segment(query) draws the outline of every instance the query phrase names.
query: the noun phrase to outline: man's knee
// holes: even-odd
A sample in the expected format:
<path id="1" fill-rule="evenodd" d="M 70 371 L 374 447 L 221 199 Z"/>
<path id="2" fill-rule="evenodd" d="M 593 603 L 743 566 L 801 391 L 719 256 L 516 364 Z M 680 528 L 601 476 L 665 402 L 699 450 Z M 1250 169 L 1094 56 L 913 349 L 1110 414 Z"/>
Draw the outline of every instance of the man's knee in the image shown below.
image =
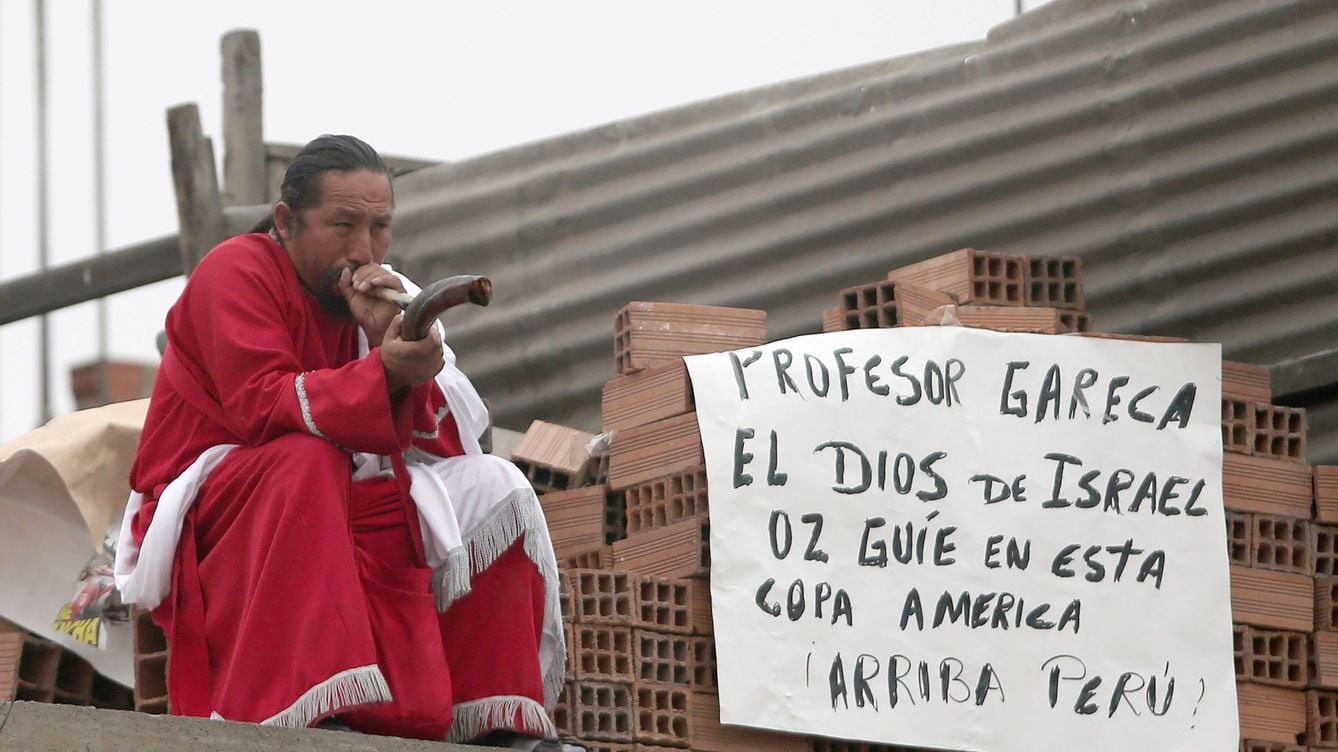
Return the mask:
<path id="1" fill-rule="evenodd" d="M 530 483 L 523 473 L 510 461 L 493 455 L 483 454 L 479 455 L 467 455 L 454 458 L 456 466 L 451 469 L 456 472 L 470 485 L 486 488 L 505 489 L 531 489 Z"/>
<path id="2" fill-rule="evenodd" d="M 327 440 L 303 433 L 288 433 L 255 448 L 269 457 L 278 472 L 288 474 L 312 474 L 336 476 L 346 481 L 351 472 L 351 460 L 348 454 Z"/>
<path id="3" fill-rule="evenodd" d="M 326 440 L 304 434 L 289 433 L 258 446 L 237 450 L 236 469 L 249 476 L 256 489 L 270 488 L 282 489 L 286 492 L 297 491 L 314 499 L 327 499 L 343 507 L 352 476 L 350 456 Z"/>

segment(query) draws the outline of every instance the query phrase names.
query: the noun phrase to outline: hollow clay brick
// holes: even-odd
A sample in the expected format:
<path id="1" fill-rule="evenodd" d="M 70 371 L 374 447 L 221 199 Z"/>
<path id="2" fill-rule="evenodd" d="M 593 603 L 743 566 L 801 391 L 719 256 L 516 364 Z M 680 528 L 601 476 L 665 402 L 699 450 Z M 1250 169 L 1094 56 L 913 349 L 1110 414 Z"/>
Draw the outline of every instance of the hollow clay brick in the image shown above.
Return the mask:
<path id="1" fill-rule="evenodd" d="M 625 375 L 667 363 L 687 355 L 728 351 L 766 343 L 766 312 L 761 310 L 661 302 L 631 302 L 615 315 L 614 357 L 616 374 Z"/>
<path id="2" fill-rule="evenodd" d="M 1325 577 L 1314 577 L 1313 584 L 1314 612 L 1314 630 L 1319 631 L 1333 631 L 1338 630 L 1338 577 Z"/>
<path id="3" fill-rule="evenodd" d="M 1315 587 L 1310 577 L 1303 575 L 1236 566 L 1230 566 L 1231 603 L 1233 621 L 1259 627 L 1309 632 L 1315 623 Z"/>
<path id="4" fill-rule="evenodd" d="M 1270 515 L 1254 515 L 1252 527 L 1253 550 L 1252 557 L 1253 566 L 1266 569 L 1310 575 L 1315 573 L 1310 527 L 1308 521 L 1290 517 Z"/>
<path id="5" fill-rule="evenodd" d="M 1338 466 L 1314 466 L 1313 471 L 1313 492 L 1316 512 L 1315 519 L 1320 522 L 1338 523 Z"/>
<path id="6" fill-rule="evenodd" d="M 134 665 L 134 694 L 135 710 L 142 712 L 154 712 L 146 709 L 156 707 L 161 703 L 166 713 L 167 687 L 167 670 L 169 655 L 166 650 L 156 653 L 137 655 Z"/>
<path id="7" fill-rule="evenodd" d="M 822 333 L 829 333 L 844 330 L 844 317 L 839 306 L 830 308 L 824 309 L 822 315 Z"/>
<path id="8" fill-rule="evenodd" d="M 622 490 L 704 464 L 704 455 L 695 412 L 627 429 L 614 434 L 610 464 L 609 486 L 615 490 Z"/>
<path id="9" fill-rule="evenodd" d="M 1307 429 L 1306 410 L 1299 408 L 1292 408 L 1262 403 L 1254 403 L 1253 454 L 1300 463 L 1305 462 Z"/>
<path id="10" fill-rule="evenodd" d="M 684 687 L 660 683 L 639 683 L 634 688 L 634 739 L 639 742 L 659 744 L 690 746 L 689 711 L 691 693 Z"/>
<path id="11" fill-rule="evenodd" d="M 132 637 L 133 652 L 138 655 L 163 652 L 168 649 L 165 633 L 153 620 L 150 612 L 142 608 L 135 608 L 132 615 L 134 630 Z"/>
<path id="12" fill-rule="evenodd" d="M 635 680 L 639 683 L 665 683 L 686 686 L 691 683 L 692 674 L 690 635 L 670 634 L 647 629 L 633 629 L 633 635 Z"/>
<path id="13" fill-rule="evenodd" d="M 1338 576 L 1338 526 L 1311 524 L 1311 532 L 1312 550 L 1314 558 L 1314 574 L 1318 576 Z"/>
<path id="14" fill-rule="evenodd" d="M 607 488 L 603 486 L 590 486 L 546 493 L 540 499 L 544 515 L 556 555 L 562 557 L 605 543 Z"/>
<path id="15" fill-rule="evenodd" d="M 1224 397 L 1221 401 L 1221 428 L 1224 451 L 1245 454 L 1254 454 L 1254 416 L 1253 403 Z"/>
<path id="16" fill-rule="evenodd" d="M 1223 397 L 1250 402 L 1268 402 L 1272 399 L 1270 371 L 1265 367 L 1247 363 L 1224 360 L 1222 364 L 1222 382 L 1221 391 Z"/>
<path id="17" fill-rule="evenodd" d="M 21 629 L 0 618 L 0 703 L 8 702 L 14 699 L 19 683 L 18 673 L 23 651 L 24 634 Z"/>
<path id="18" fill-rule="evenodd" d="M 1310 519 L 1313 499 L 1313 481 L 1310 467 L 1302 464 L 1266 457 L 1247 456 L 1234 453 L 1225 453 L 1223 459 L 1223 494 L 1225 507 L 1229 510 Z"/>
<path id="19" fill-rule="evenodd" d="M 1074 256 L 1055 256 L 1029 255 L 1024 257 L 1024 269 L 1026 273 L 1025 296 L 1025 306 L 1044 306 L 1082 310 L 1085 306 L 1084 287 L 1081 258 Z"/>
<path id="20" fill-rule="evenodd" d="M 165 634 L 153 621 L 149 611 L 137 607 L 132 614 L 133 627 L 132 642 L 134 654 L 133 673 L 133 701 L 135 711 L 164 714 L 168 712 L 166 679 L 168 656 L 168 647 Z"/>
<path id="21" fill-rule="evenodd" d="M 574 596 L 574 621 L 581 624 L 600 624 L 631 625 L 636 617 L 636 596 L 637 576 L 626 571 L 593 569 L 569 570 Z"/>
<path id="22" fill-rule="evenodd" d="M 954 312 L 959 322 L 964 326 L 1006 332 L 1053 334 L 1063 334 L 1089 331 L 1091 327 L 1090 317 L 1086 312 L 1044 307 L 986 306 L 959 305 Z"/>
<path id="23" fill-rule="evenodd" d="M 648 576 L 638 576 L 636 580 L 636 601 L 635 626 L 666 633 L 691 634 L 691 584 L 694 580 Z"/>
<path id="24" fill-rule="evenodd" d="M 581 681 L 592 681 L 630 683 L 634 680 L 632 636 L 630 627 L 601 624 L 585 624 L 578 622 L 572 625 L 573 643 L 573 666 L 575 678 Z"/>
<path id="25" fill-rule="evenodd" d="M 612 546 L 604 544 L 594 546 L 566 555 L 559 560 L 559 568 L 568 570 L 581 569 L 608 569 L 612 567 L 613 561 Z"/>
<path id="26" fill-rule="evenodd" d="M 632 697 L 630 685 L 604 682 L 578 681 L 573 683 L 573 718 L 575 722 L 575 737 L 584 740 L 597 741 L 630 742 L 633 736 Z"/>
<path id="27" fill-rule="evenodd" d="M 553 708 L 550 712 L 550 717 L 559 736 L 571 737 L 575 732 L 574 721 L 572 713 L 572 702 L 573 690 L 571 680 L 563 683 L 563 688 Z"/>
<path id="28" fill-rule="evenodd" d="M 1245 513 L 1228 511 L 1225 513 L 1227 532 L 1228 554 L 1230 563 L 1247 567 L 1252 566 L 1254 562 L 1253 529 L 1254 525 L 1253 516 Z"/>
<path id="29" fill-rule="evenodd" d="M 685 362 L 680 358 L 669 363 L 628 375 L 615 377 L 603 387 L 601 405 L 603 430 L 607 432 L 614 432 L 695 411 L 694 395 Z"/>
<path id="30" fill-rule="evenodd" d="M 597 434 L 587 448 L 590 455 L 590 467 L 586 481 L 584 485 L 599 485 L 608 486 L 608 467 L 611 450 L 610 441 L 610 435 L 606 433 Z"/>
<path id="31" fill-rule="evenodd" d="M 604 485 L 605 491 L 603 538 L 605 544 L 610 544 L 627 536 L 627 521 L 626 494 L 622 491 L 610 491 Z"/>
<path id="32" fill-rule="evenodd" d="M 916 285 L 951 294 L 958 302 L 1002 306 L 1021 306 L 1025 304 L 1025 282 L 1026 272 L 1022 257 L 966 248 L 893 270 L 888 275 L 888 280 Z"/>
<path id="33" fill-rule="evenodd" d="M 1319 690 L 1305 692 L 1307 725 L 1304 743 L 1313 747 L 1333 748 L 1338 747 L 1338 692 Z"/>
<path id="34" fill-rule="evenodd" d="M 542 493 L 565 490 L 583 485 L 589 478 L 592 462 L 589 448 L 595 438 L 594 434 L 555 424 L 534 420 L 512 453 L 512 461 L 527 477 L 537 492 Z"/>
<path id="35" fill-rule="evenodd" d="M 940 307 L 956 305 L 955 299 L 948 293 L 907 283 L 883 280 L 843 289 L 839 295 L 839 308 L 842 318 L 842 329 L 847 330 L 922 325 L 927 314 Z"/>
<path id="36" fill-rule="evenodd" d="M 708 515 L 708 493 L 705 465 L 697 465 L 677 473 L 650 481 L 627 489 L 628 513 L 628 533 L 633 534 L 691 518 Z"/>
<path id="37" fill-rule="evenodd" d="M 1338 689 L 1338 632 L 1318 631 L 1311 635 L 1312 672 L 1311 677 L 1312 687 L 1328 689 Z"/>
<path id="38" fill-rule="evenodd" d="M 1309 682 L 1310 648 L 1309 634 L 1299 632 L 1257 629 L 1247 625 L 1234 625 L 1236 672 L 1238 680 L 1296 689 L 1305 689 Z"/>
<path id="39" fill-rule="evenodd" d="M 692 635 L 690 644 L 692 661 L 692 674 L 691 687 L 695 691 L 715 694 L 718 690 L 717 663 L 715 641 L 712 635 Z"/>
<path id="40" fill-rule="evenodd" d="M 1241 737 L 1260 741 L 1293 744 L 1307 730 L 1306 692 L 1252 683 L 1237 682 L 1237 692 Z"/>
<path id="41" fill-rule="evenodd" d="M 614 566 L 619 569 L 630 571 L 645 575 L 667 577 L 681 577 L 704 576 L 709 570 L 709 538 L 707 524 L 703 519 L 697 518 L 634 535 L 613 545 Z"/>

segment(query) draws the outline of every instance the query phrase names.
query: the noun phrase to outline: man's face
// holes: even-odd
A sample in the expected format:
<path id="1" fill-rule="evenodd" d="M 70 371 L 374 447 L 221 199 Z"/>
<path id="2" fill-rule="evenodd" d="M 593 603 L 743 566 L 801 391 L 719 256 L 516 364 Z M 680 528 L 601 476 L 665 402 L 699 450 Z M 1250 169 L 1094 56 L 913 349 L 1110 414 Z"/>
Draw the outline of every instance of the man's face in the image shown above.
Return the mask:
<path id="1" fill-rule="evenodd" d="M 370 263 L 382 263 L 391 245 L 393 202 L 388 176 L 368 169 L 351 172 L 328 171 L 320 176 L 320 202 L 304 211 L 298 218 L 281 202 L 276 208 L 276 226 L 303 285 L 328 307 L 346 313 L 347 306 L 336 285 L 342 270 Z"/>

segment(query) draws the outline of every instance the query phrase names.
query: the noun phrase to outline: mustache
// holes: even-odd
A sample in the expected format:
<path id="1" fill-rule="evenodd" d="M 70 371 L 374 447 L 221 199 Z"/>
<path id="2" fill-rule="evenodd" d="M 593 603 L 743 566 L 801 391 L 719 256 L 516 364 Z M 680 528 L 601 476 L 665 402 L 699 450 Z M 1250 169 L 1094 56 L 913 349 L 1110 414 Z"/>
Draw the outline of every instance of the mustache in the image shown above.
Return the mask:
<path id="1" fill-rule="evenodd" d="M 322 288 L 338 295 L 337 289 L 339 280 L 344 270 L 352 272 L 358 268 L 357 264 L 348 263 L 350 264 L 340 264 L 332 266 L 326 270 L 322 276 L 321 283 Z"/>
<path id="2" fill-rule="evenodd" d="M 316 292 L 316 296 L 319 302 L 329 311 L 340 317 L 351 318 L 351 314 L 346 301 L 338 288 L 339 280 L 345 270 L 352 272 L 358 269 L 358 264 L 334 264 L 323 273 L 319 288 Z"/>

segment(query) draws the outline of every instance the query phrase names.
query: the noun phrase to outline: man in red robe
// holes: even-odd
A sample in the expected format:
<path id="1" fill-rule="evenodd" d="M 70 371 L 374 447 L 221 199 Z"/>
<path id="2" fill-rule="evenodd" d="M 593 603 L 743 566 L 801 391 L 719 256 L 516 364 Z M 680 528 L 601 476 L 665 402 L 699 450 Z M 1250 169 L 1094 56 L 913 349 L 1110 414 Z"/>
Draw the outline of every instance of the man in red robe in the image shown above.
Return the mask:
<path id="1" fill-rule="evenodd" d="M 150 608 L 170 640 L 169 699 L 173 713 L 304 728 L 333 717 L 356 730 L 413 737 L 509 743 L 528 749 L 555 733 L 546 712 L 560 691 L 565 662 L 552 549 L 536 496 L 514 465 L 481 452 L 476 438 L 487 418 L 476 393 L 443 345 L 439 328 L 422 341 L 401 338 L 399 309 L 372 294 L 378 286 L 404 291 L 407 281 L 382 264 L 391 242 L 394 199 L 387 167 L 373 149 L 352 136 L 324 136 L 307 145 L 288 167 L 270 232 L 232 237 L 206 255 L 166 318 L 167 344 L 131 477 L 132 493 L 118 550 L 117 579 L 124 596 Z"/>

